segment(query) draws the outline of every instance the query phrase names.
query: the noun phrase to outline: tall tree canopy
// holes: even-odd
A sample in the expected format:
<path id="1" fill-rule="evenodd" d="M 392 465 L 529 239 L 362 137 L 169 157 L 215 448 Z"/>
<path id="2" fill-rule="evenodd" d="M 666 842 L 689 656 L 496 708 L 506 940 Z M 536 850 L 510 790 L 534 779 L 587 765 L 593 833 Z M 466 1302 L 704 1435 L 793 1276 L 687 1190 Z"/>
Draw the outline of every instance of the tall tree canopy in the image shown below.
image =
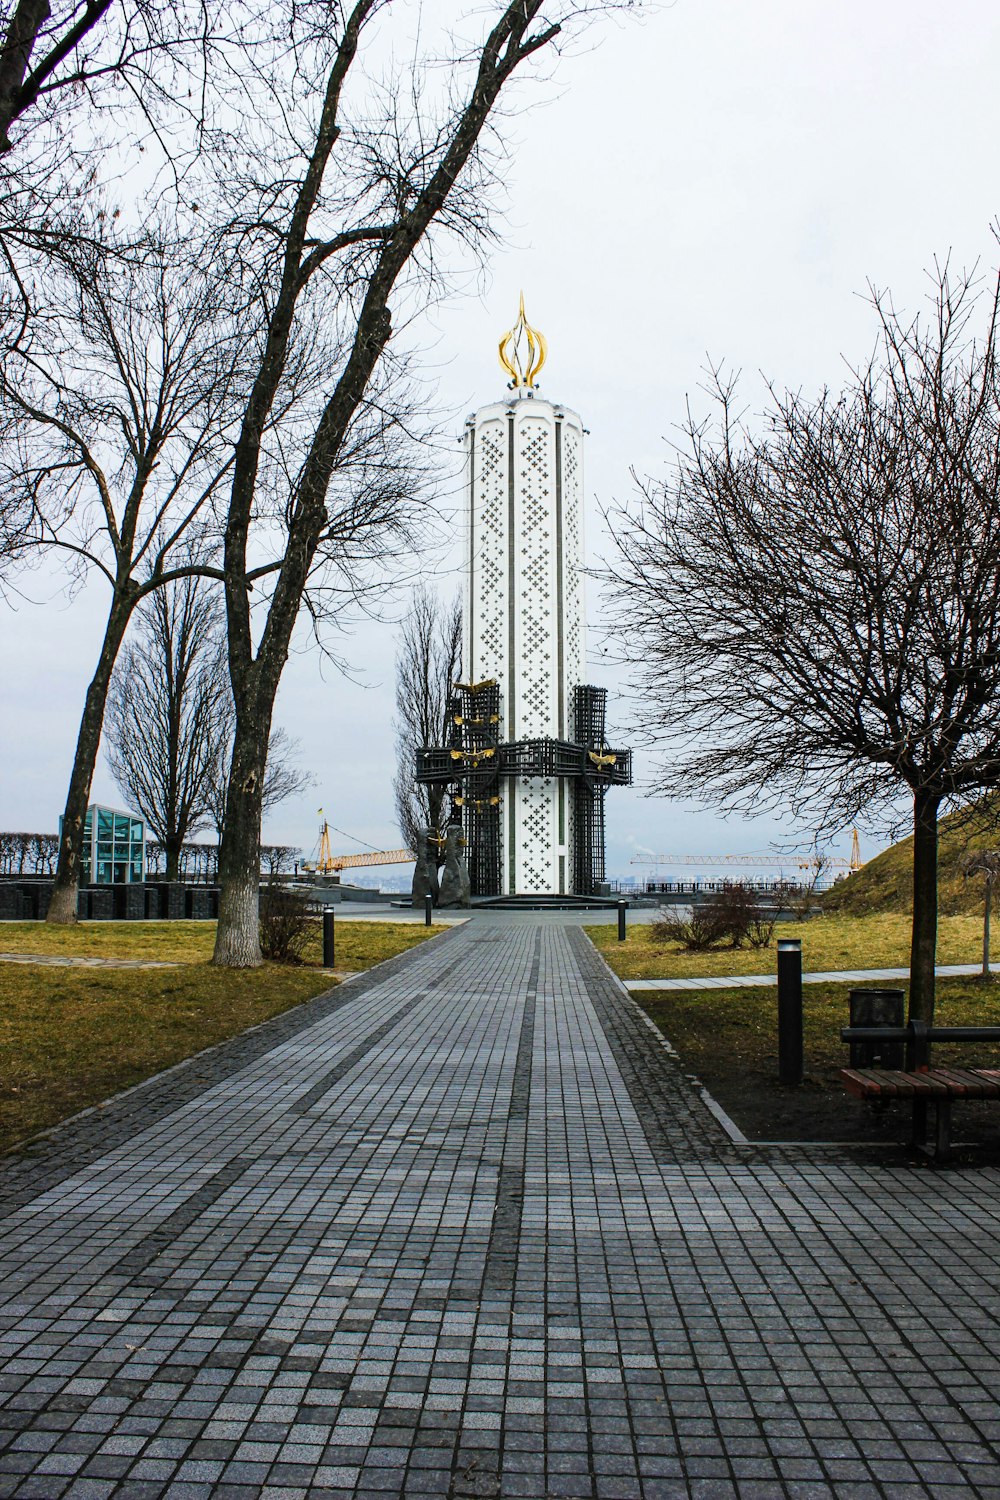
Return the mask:
<path id="1" fill-rule="evenodd" d="M 973 798 L 1000 778 L 1000 387 L 997 376 L 998 287 L 988 296 L 966 277 L 954 282 L 945 268 L 936 278 L 929 316 L 906 320 L 883 294 L 873 298 L 881 335 L 876 353 L 840 393 L 773 395 L 760 436 L 737 414 L 733 385 L 715 378 L 716 425 L 691 423 L 671 480 L 646 486 L 639 501 L 625 504 L 613 521 L 618 556 L 605 574 L 615 593 L 621 642 L 652 733 L 667 750 L 656 789 L 677 796 L 695 789 L 714 806 L 746 811 L 782 805 L 821 828 L 840 828 L 910 795 L 915 839 L 910 1011 L 928 1021 L 933 1013 L 937 907 L 937 818 L 941 806 Z"/>
<path id="2" fill-rule="evenodd" d="M 11 188 L 0 221 L 0 330 L 7 345 L 29 359 L 44 320 L 43 291 L 50 266 L 91 255 L 105 278 L 143 265 L 146 221 L 169 224 L 175 266 L 192 266 L 223 302 L 202 329 L 237 333 L 239 355 L 228 386 L 226 484 L 199 513 L 199 566 L 223 582 L 235 723 L 220 869 L 222 893 L 215 961 L 240 966 L 260 963 L 257 914 L 261 810 L 275 696 L 302 610 L 316 626 L 341 625 L 355 603 L 393 578 L 423 523 L 427 460 L 417 443 L 425 427 L 406 329 L 412 317 L 447 291 L 464 254 L 480 255 L 490 240 L 505 147 L 497 122 L 519 101 L 513 87 L 532 61 L 557 52 L 593 12 L 582 0 L 494 0 L 485 13 L 444 24 L 379 0 L 295 0 L 295 4 L 142 8 L 142 4 L 53 8 L 19 0 L 2 58 L 10 151 L 0 150 L 0 171 Z M 74 768 L 51 918 L 73 920 L 81 822 L 110 671 L 139 588 L 161 587 L 170 570 L 136 579 L 135 554 L 115 516 L 125 553 L 115 564 L 115 601 Z M 24 88 L 76 16 L 91 22 L 50 75 L 44 98 Z M 149 77 L 137 72 L 133 41 L 156 24 L 167 29 L 148 50 Z M 79 89 L 55 87 L 76 66 Z M 118 57 L 111 42 L 125 27 L 126 48 Z M 113 107 L 104 113 L 107 77 L 113 78 Z M 600 8 L 627 8 L 632 0 L 601 0 Z M 16 516 L 7 530 L 20 547 Z M 168 472 L 161 458 L 153 483 Z"/>

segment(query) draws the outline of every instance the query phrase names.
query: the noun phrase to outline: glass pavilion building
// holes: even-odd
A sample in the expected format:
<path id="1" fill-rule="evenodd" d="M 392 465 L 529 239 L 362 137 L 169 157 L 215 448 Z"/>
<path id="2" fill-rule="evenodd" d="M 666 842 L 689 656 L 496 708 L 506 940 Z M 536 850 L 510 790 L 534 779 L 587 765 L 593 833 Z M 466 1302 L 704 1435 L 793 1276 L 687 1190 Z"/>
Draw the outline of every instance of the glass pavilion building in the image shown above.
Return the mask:
<path id="1" fill-rule="evenodd" d="M 81 879 L 83 885 L 142 882 L 145 876 L 144 823 L 129 813 L 92 804 L 88 809 L 85 819 Z"/>

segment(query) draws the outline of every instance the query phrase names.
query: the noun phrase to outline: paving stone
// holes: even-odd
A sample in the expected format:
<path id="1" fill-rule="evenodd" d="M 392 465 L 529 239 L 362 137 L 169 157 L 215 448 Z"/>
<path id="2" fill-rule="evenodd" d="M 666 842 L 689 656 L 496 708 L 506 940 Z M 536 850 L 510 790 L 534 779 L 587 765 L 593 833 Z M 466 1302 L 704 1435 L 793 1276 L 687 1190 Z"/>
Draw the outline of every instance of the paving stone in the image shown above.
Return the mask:
<path id="1" fill-rule="evenodd" d="M 939 1172 L 867 1163 L 848 1152 L 736 1146 L 692 1082 L 577 928 L 550 918 L 512 922 L 483 916 L 71 1122 L 0 1170 L 0 1495 L 248 1500 L 404 1495 L 783 1500 L 862 1496 L 1000 1499 L 1000 1184 L 992 1170 Z"/>

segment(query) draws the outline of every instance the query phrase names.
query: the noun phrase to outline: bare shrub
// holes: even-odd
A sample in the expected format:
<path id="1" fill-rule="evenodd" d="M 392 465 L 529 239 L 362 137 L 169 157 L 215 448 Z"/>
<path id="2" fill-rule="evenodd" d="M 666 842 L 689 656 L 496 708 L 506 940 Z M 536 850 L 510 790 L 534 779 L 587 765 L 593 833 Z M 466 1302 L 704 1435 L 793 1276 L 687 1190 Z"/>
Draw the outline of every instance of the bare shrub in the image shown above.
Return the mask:
<path id="1" fill-rule="evenodd" d="M 711 900 L 694 905 L 687 920 L 677 917 L 664 918 L 652 924 L 650 930 L 654 941 L 676 941 L 689 951 L 706 951 L 721 944 L 727 936 L 726 928 L 720 924 L 718 915 Z"/>
<path id="2" fill-rule="evenodd" d="M 726 943 L 733 948 L 741 948 L 745 942 L 753 948 L 765 948 L 771 943 L 776 923 L 776 913 L 765 907 L 752 889 L 740 883 L 733 883 L 725 886 L 693 906 L 689 919 L 665 918 L 651 924 L 650 934 L 654 941 L 677 941 L 690 951 L 705 951 Z"/>
<path id="3" fill-rule="evenodd" d="M 746 940 L 751 948 L 760 949 L 769 947 L 772 942 L 777 921 L 777 908 L 769 909 L 758 903 L 748 923 L 746 934 Z"/>
<path id="4" fill-rule="evenodd" d="M 265 959 L 288 964 L 300 964 L 312 925 L 307 894 L 287 887 L 276 881 L 270 881 L 261 891 L 259 921 L 261 951 Z"/>
<path id="5" fill-rule="evenodd" d="M 796 890 L 789 895 L 788 904 L 797 921 L 807 920 L 816 909 L 818 892 L 830 868 L 830 857 L 826 854 L 818 854 L 808 865 L 809 874 L 801 880 Z"/>
<path id="6" fill-rule="evenodd" d="M 759 909 L 759 904 L 754 893 L 741 883 L 733 883 L 714 893 L 709 899 L 723 934 L 728 937 L 730 946 L 735 949 L 742 947 L 747 938 L 750 925 Z"/>
<path id="7" fill-rule="evenodd" d="M 712 898 L 718 912 L 720 924 L 725 926 L 732 948 L 740 948 L 746 943 L 753 948 L 764 948 L 770 944 L 776 924 L 777 911 L 762 904 L 758 893 L 751 887 L 739 882 L 729 884 Z"/>

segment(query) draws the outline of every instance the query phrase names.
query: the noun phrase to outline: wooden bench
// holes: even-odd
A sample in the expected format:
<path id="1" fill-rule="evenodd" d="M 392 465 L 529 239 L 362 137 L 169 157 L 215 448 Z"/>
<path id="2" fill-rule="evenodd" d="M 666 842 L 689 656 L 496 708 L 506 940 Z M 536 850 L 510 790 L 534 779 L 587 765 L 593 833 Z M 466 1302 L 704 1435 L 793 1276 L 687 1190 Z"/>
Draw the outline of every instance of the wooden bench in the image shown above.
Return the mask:
<path id="1" fill-rule="evenodd" d="M 929 1064 L 929 1043 L 945 1041 L 1000 1041 L 1000 1027 L 928 1027 L 923 1022 L 911 1021 L 904 1027 L 847 1027 L 841 1031 L 843 1041 L 906 1041 L 908 1070 L 904 1071 L 876 1068 L 842 1068 L 839 1075 L 846 1089 L 857 1097 L 876 1104 L 904 1098 L 912 1102 L 912 1144 L 937 1162 L 946 1160 L 950 1152 L 951 1104 L 958 1099 L 1000 1099 L 1000 1069 L 932 1068 Z M 933 1106 L 933 1130 L 928 1129 L 929 1106 Z"/>
<path id="2" fill-rule="evenodd" d="M 939 1161 L 945 1160 L 950 1152 L 951 1104 L 956 1099 L 1000 1099 L 1000 1070 L 931 1068 L 925 1071 L 905 1072 L 876 1069 L 846 1069 L 840 1069 L 840 1077 L 849 1093 L 869 1102 L 886 1102 L 896 1099 L 910 1099 L 913 1107 L 912 1145 Z M 928 1105 L 933 1105 L 933 1131 L 928 1132 Z"/>

